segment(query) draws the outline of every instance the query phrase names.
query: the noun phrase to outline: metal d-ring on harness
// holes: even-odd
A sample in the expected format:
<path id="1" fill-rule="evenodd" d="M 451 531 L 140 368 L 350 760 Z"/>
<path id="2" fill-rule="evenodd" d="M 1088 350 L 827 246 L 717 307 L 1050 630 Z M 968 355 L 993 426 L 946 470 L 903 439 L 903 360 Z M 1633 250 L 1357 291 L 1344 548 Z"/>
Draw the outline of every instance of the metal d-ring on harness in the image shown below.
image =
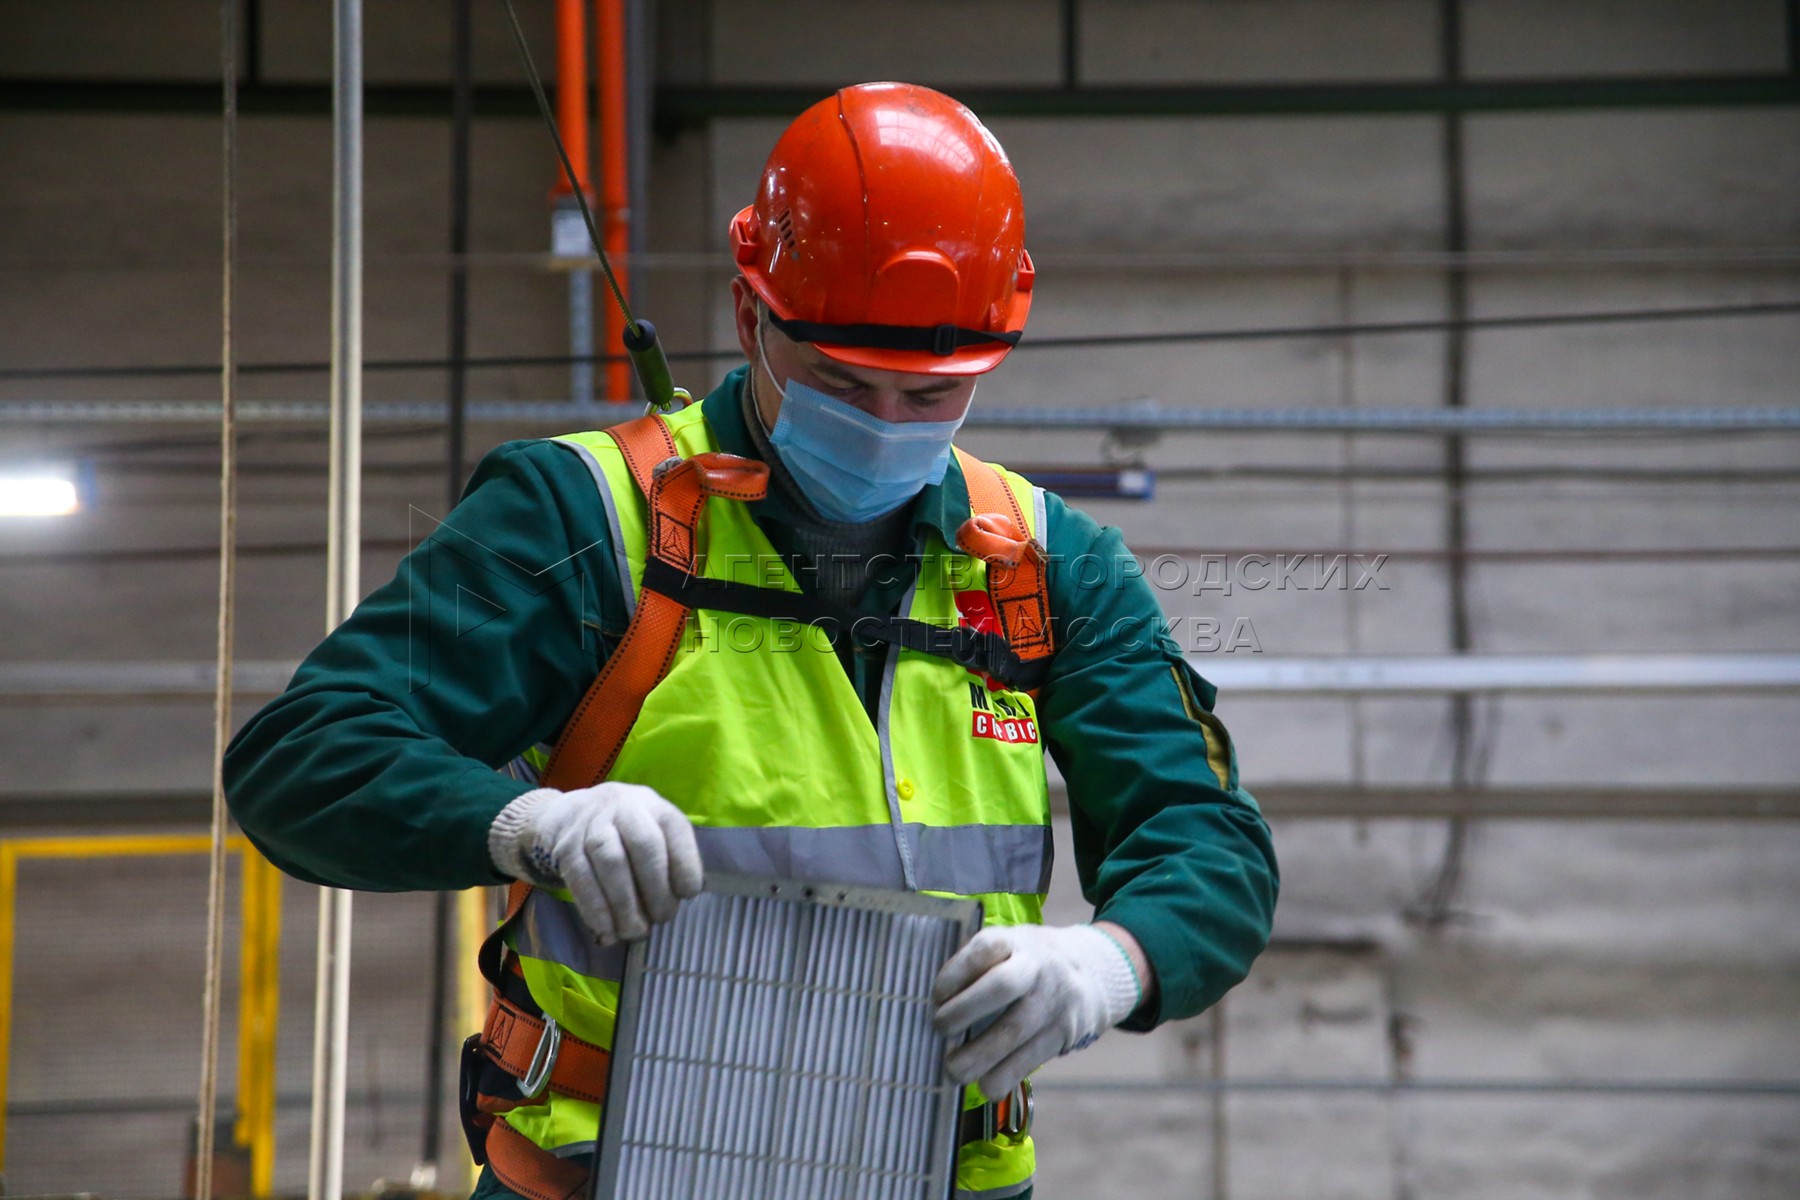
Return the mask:
<path id="1" fill-rule="evenodd" d="M 546 1014 L 544 1018 L 544 1028 L 526 1074 L 519 1082 L 520 1094 L 527 1100 L 536 1100 L 548 1086 L 560 1048 L 562 1032 L 554 1017 Z"/>

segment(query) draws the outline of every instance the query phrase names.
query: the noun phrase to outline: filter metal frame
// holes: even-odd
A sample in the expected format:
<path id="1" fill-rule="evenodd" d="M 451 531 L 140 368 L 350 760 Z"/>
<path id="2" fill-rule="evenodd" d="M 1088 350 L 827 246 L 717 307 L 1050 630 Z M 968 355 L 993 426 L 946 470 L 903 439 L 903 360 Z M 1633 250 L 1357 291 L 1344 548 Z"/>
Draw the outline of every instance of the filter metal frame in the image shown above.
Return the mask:
<path id="1" fill-rule="evenodd" d="M 622 1175 L 627 1148 L 644 1151 L 643 1143 L 627 1140 L 644 1020 L 643 1001 L 647 977 L 652 973 L 651 958 L 661 939 L 684 935 L 683 916 L 692 912 L 690 900 L 671 923 L 654 928 L 649 937 L 629 944 L 622 982 L 595 1168 L 593 1200 L 634 1200 Z M 882 888 L 801 881 L 709 871 L 705 895 L 782 901 L 829 913 L 841 910 L 936 918 L 953 927 L 952 952 L 981 928 L 982 910 L 980 903 Z M 934 1058 L 935 1074 L 930 1084 L 888 1084 L 931 1092 L 928 1142 L 917 1169 L 903 1172 L 904 1180 L 920 1180 L 907 1194 L 934 1200 L 951 1196 L 963 1089 L 943 1079 L 941 1053 Z M 815 919 L 807 923 L 789 970 L 774 986 L 793 988 L 796 998 L 788 1002 L 789 1037 L 794 1008 L 801 993 L 828 990 L 804 982 L 808 950 L 817 939 Z M 849 1199 L 858 1195 L 852 1180 L 866 1169 L 818 1163 L 819 1169 L 838 1173 L 837 1194 Z M 775 1167 L 802 1165 L 762 1153 L 730 1155 Z M 742 1070 L 722 1063 L 695 1063 L 699 1069 Z M 896 1000 L 895 995 L 863 992 L 872 999 Z M 920 995 L 905 1001 L 928 1005 L 929 995 Z M 868 1041 L 873 1046 L 875 1017 L 871 1014 Z M 698 1146 L 671 1148 L 708 1155 Z M 806 1071 L 776 1078 L 808 1078 Z M 862 1086 L 873 1089 L 882 1085 L 874 1078 Z M 706 1099 L 683 1101 L 702 1106 Z M 855 1123 L 859 1138 L 865 1124 Z M 935 975 L 935 964 L 925 978 Z"/>

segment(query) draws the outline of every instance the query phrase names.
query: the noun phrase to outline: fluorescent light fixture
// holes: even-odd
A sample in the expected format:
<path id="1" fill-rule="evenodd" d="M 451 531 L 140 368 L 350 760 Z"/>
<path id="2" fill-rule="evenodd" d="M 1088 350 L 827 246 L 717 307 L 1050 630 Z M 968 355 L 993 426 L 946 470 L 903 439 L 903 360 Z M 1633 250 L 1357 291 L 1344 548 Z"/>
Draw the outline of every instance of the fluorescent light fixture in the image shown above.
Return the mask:
<path id="1" fill-rule="evenodd" d="M 84 473 L 73 464 L 39 464 L 0 467 L 0 517 L 41 517 L 70 515 L 83 509 L 86 491 Z"/>
<path id="2" fill-rule="evenodd" d="M 1066 497 L 1149 501 L 1155 498 L 1155 473 L 1150 467 L 1138 466 L 1081 467 L 1068 465 L 1031 466 L 1021 465 L 1014 468 L 1038 485 Z"/>

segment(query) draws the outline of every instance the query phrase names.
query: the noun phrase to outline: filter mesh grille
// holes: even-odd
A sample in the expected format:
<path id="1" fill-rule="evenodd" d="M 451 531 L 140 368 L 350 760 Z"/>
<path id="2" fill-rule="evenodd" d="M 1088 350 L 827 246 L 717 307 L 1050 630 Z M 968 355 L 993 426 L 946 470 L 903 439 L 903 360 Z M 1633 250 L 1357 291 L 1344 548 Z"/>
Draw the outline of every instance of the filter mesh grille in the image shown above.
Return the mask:
<path id="1" fill-rule="evenodd" d="M 979 906 L 910 894 L 739 878 L 709 879 L 709 891 L 685 903 L 677 918 L 631 949 L 622 996 L 596 1192 L 603 1200 L 685 1200 L 694 1196 L 940 1199 L 949 1192 L 960 1089 L 941 1080 L 944 1045 L 931 1028 L 929 992 L 935 972 L 979 922 Z"/>

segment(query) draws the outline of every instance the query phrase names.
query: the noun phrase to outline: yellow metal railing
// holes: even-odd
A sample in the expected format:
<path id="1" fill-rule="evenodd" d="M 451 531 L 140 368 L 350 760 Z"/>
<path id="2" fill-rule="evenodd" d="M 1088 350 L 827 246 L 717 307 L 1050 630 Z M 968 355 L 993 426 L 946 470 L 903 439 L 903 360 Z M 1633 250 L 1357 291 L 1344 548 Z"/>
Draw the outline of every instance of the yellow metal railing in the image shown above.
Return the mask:
<path id="1" fill-rule="evenodd" d="M 243 837 L 229 837 L 227 847 L 241 859 L 242 924 L 240 945 L 238 1083 L 235 1135 L 239 1146 L 250 1150 L 253 1195 L 266 1197 L 272 1192 L 274 1161 L 275 1054 L 278 1007 L 280 911 L 280 875 Z M 10 1076 L 16 906 L 19 862 L 24 859 L 74 859 L 200 854 L 209 851 L 209 837 L 202 834 L 0 839 L 0 1171 L 5 1168 L 7 1084 Z"/>

